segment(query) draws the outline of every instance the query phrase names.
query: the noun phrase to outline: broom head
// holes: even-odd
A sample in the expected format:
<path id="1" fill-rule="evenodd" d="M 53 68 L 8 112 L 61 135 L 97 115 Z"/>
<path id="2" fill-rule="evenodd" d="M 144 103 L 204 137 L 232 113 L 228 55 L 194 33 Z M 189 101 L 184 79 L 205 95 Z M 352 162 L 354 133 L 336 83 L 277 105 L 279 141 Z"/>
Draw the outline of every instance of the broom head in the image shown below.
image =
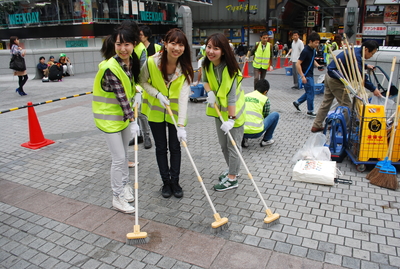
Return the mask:
<path id="1" fill-rule="evenodd" d="M 280 218 L 280 215 L 277 213 L 273 214 L 270 209 L 266 209 L 266 212 L 267 216 L 264 220 L 264 223 L 268 224 L 272 224 L 271 225 Z"/>
<path id="2" fill-rule="evenodd" d="M 228 223 L 228 218 L 225 217 L 223 218 L 222 219 L 218 213 L 216 213 L 215 212 L 214 217 L 216 221 L 211 224 L 211 227 L 214 229 L 218 228 Z"/>
<path id="3" fill-rule="evenodd" d="M 383 164 L 381 168 L 379 169 L 379 173 L 374 177 L 370 178 L 370 182 L 371 184 L 390 189 L 395 190 L 399 187 L 397 178 L 396 174 L 396 170 L 394 166 L 392 165 L 390 160 L 387 161 L 387 162 Z"/>

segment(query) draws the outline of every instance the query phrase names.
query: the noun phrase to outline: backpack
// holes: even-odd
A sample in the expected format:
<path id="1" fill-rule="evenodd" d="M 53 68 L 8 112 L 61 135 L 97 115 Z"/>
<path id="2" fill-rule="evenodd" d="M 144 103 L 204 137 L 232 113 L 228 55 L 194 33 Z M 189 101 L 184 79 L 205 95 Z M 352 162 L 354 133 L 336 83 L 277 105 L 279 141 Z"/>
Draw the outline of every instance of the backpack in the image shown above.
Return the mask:
<path id="1" fill-rule="evenodd" d="M 48 78 L 50 79 L 48 80 L 60 80 L 62 79 L 63 71 L 63 67 L 60 65 L 59 67 L 57 64 L 53 64 L 55 65 L 50 66 Z"/>

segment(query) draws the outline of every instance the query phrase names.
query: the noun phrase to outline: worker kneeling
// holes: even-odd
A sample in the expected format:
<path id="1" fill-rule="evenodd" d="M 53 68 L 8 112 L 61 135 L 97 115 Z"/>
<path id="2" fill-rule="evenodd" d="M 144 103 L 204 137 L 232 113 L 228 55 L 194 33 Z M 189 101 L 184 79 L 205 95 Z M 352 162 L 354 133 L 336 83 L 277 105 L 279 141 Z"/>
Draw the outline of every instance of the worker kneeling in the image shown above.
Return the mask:
<path id="1" fill-rule="evenodd" d="M 261 137 L 264 134 L 262 141 L 260 142 L 260 146 L 262 147 L 274 144 L 273 135 L 274 131 L 278 123 L 279 119 L 279 113 L 275 112 L 270 113 L 270 101 L 267 95 L 270 88 L 269 82 L 265 79 L 261 79 L 256 83 L 254 91 L 245 95 L 245 113 L 244 136 L 242 142 L 242 147 L 248 147 L 248 139 L 253 139 Z"/>

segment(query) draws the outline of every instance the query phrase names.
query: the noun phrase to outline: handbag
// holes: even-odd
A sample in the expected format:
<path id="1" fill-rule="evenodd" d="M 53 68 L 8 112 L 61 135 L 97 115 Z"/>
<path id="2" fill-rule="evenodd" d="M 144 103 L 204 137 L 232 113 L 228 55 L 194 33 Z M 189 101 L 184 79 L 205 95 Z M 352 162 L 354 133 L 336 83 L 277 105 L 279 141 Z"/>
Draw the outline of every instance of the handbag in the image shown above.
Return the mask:
<path id="1" fill-rule="evenodd" d="M 10 63 L 9 68 L 16 71 L 25 71 L 26 69 L 25 61 L 23 57 L 21 55 L 17 54 L 18 55 L 13 55 L 10 61 Z"/>

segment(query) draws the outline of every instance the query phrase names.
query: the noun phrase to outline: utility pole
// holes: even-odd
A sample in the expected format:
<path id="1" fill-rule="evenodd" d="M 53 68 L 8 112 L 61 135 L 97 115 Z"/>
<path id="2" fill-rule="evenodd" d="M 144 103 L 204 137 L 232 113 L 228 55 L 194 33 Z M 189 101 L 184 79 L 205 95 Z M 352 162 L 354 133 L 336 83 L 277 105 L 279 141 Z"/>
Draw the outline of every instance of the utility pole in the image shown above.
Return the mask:
<path id="1" fill-rule="evenodd" d="M 247 3 L 248 7 L 247 5 L 247 48 L 249 51 L 250 45 L 250 0 L 248 0 Z"/>

